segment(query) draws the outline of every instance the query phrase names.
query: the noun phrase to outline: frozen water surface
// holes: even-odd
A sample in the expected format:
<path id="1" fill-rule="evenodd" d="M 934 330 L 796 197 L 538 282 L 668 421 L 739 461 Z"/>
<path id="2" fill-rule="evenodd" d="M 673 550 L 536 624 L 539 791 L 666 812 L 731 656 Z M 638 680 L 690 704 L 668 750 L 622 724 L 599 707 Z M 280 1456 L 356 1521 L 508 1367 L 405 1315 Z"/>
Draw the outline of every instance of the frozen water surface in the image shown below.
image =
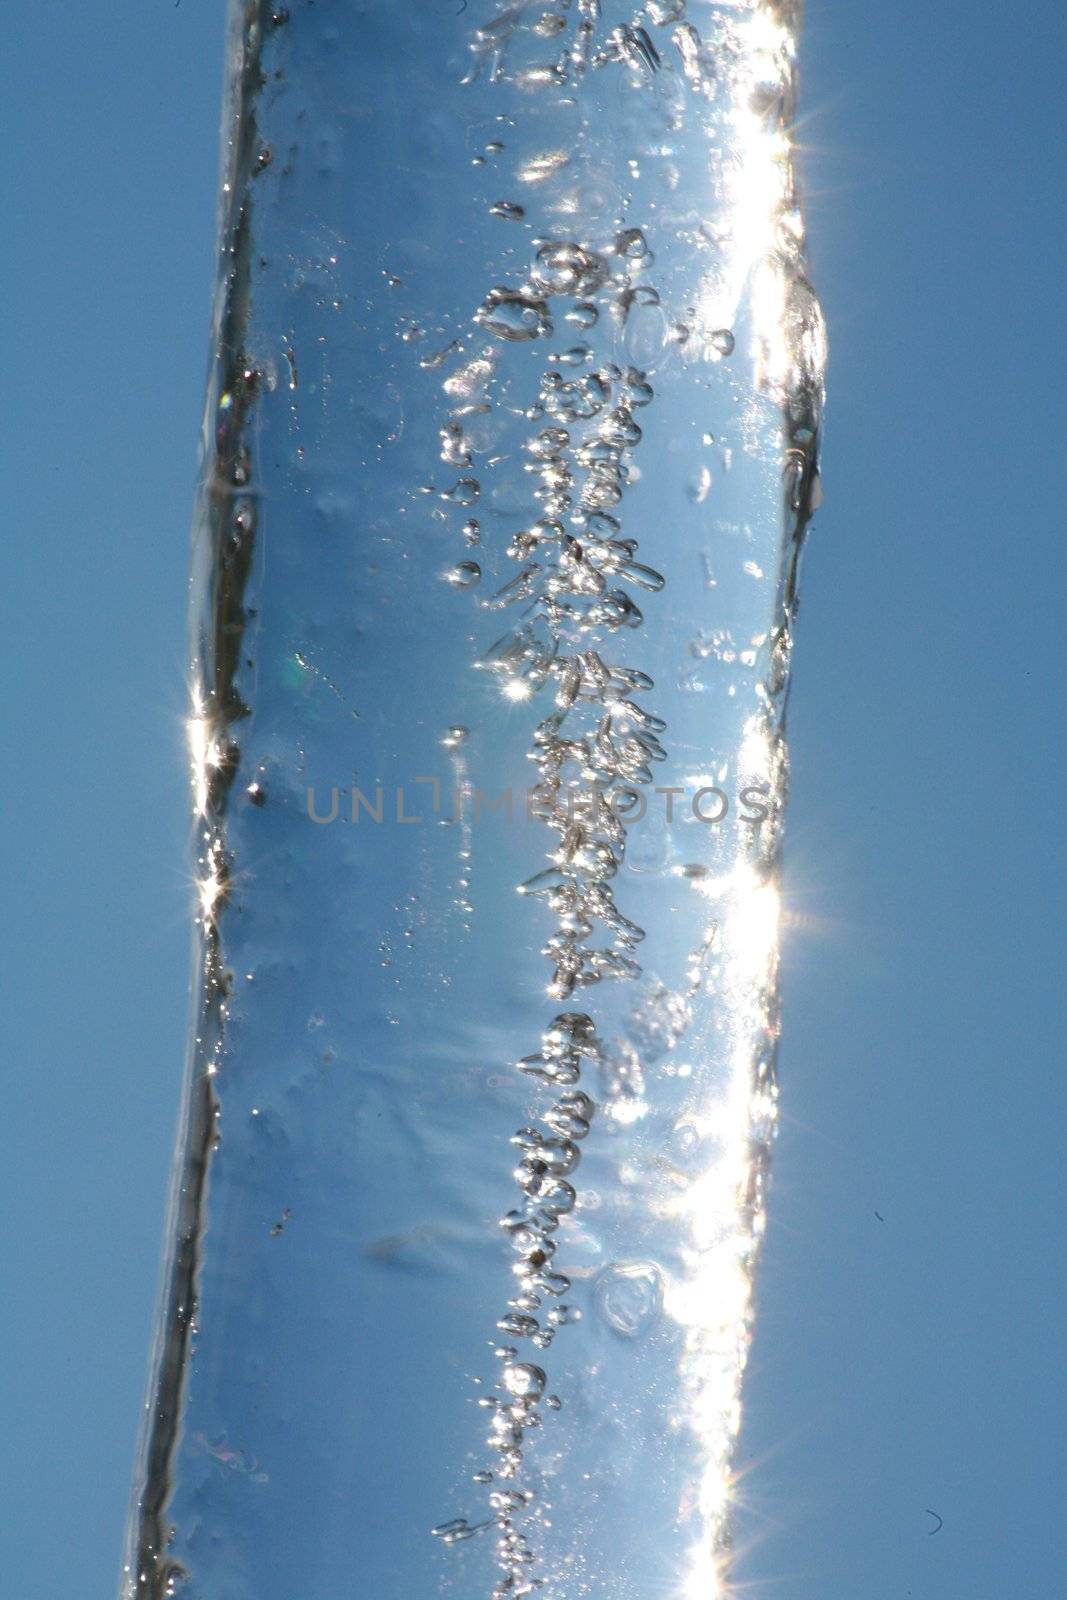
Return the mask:
<path id="1" fill-rule="evenodd" d="M 799 549 L 816 496 L 824 336 L 806 271 L 790 149 L 797 11 L 774 3 L 356 4 L 233 5 L 218 308 L 195 539 L 191 737 L 199 887 L 198 990 L 157 1345 L 123 1579 L 125 1600 L 401 1600 L 542 1594 L 561 1600 L 648 1600 L 725 1593 L 734 1443 L 775 1114 L 777 876 L 787 769 L 783 731 Z"/>

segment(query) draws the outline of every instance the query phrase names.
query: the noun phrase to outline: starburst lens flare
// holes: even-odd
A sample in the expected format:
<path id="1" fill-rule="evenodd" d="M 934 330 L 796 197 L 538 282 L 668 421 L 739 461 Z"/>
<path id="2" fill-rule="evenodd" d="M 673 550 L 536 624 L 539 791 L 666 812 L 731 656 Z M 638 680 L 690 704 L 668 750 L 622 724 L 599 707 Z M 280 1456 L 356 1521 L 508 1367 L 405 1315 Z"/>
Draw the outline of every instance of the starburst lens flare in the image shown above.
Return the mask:
<path id="1" fill-rule="evenodd" d="M 297 1594 L 457 1600 L 725 1600 L 742 1397 L 777 1102 L 779 875 L 787 764 L 784 730 L 800 552 L 815 504 L 825 336 L 809 282 L 792 152 L 798 7 L 766 0 L 646 0 L 355 8 L 346 0 L 285 8 L 233 0 L 214 355 L 194 542 L 190 748 L 196 865 L 197 991 L 150 1385 L 122 1578 L 122 1600 L 290 1600 Z"/>

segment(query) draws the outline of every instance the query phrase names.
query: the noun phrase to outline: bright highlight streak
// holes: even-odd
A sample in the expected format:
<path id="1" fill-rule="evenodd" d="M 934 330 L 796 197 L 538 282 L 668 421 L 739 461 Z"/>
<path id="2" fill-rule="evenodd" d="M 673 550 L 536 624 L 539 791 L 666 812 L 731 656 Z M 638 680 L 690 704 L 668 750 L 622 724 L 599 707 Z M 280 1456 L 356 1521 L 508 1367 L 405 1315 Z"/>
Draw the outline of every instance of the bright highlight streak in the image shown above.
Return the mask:
<path id="1" fill-rule="evenodd" d="M 720 998 L 728 1044 L 728 1069 L 724 1089 L 693 1122 L 714 1152 L 714 1159 L 674 1203 L 674 1213 L 686 1232 L 685 1275 L 672 1284 L 665 1297 L 665 1310 L 685 1331 L 683 1374 L 689 1407 L 687 1423 L 699 1439 L 705 1462 L 698 1495 L 704 1537 L 692 1547 L 684 1594 L 704 1597 L 725 1595 L 730 1526 L 732 1463 L 741 1421 L 741 1385 L 752 1331 L 754 1266 L 765 1223 L 763 1184 L 767 1153 L 776 1120 L 776 1093 L 759 1069 L 773 1058 L 775 997 L 778 957 L 779 895 L 776 886 L 748 861 L 740 860 L 725 880 L 702 880 L 697 888 L 717 905 Z"/>
<path id="2" fill-rule="evenodd" d="M 736 324 L 747 289 L 752 291 L 752 355 L 769 387 L 783 383 L 787 375 L 789 358 L 785 313 L 786 277 L 775 255 L 780 229 L 792 226 L 790 199 L 793 187 L 790 140 L 769 108 L 779 106 L 792 78 L 796 44 L 791 31 L 774 18 L 769 7 L 762 7 L 727 30 L 731 42 L 729 103 L 722 117 L 723 165 L 721 176 L 727 232 L 721 263 L 707 280 L 701 310 L 705 337 Z M 717 360 L 714 343 L 709 344 L 709 353 Z"/>
<path id="3" fill-rule="evenodd" d="M 191 780 L 194 798 L 194 815 L 198 818 L 206 817 L 209 797 L 209 772 L 217 763 L 211 732 L 211 726 L 200 690 L 194 685 L 192 692 L 192 712 L 186 723 L 186 735 L 189 749 L 191 768 Z"/>
<path id="4" fill-rule="evenodd" d="M 684 1268 L 665 1293 L 665 1311 L 684 1331 L 682 1375 L 688 1410 L 683 1422 L 695 1438 L 703 1465 L 697 1490 L 700 1536 L 692 1543 L 679 1591 L 688 1600 L 724 1600 L 728 1593 L 734 1456 L 741 1423 L 741 1387 L 752 1333 L 754 1270 L 764 1229 L 766 1180 L 778 1109 L 774 1059 L 777 1030 L 777 983 L 780 904 L 777 883 L 777 819 L 770 824 L 771 845 L 753 846 L 740 831 L 733 869 L 694 881 L 694 890 L 706 896 L 715 922 L 718 1036 L 728 1068 L 694 1123 L 712 1153 L 706 1166 L 669 1205 L 685 1235 Z M 796 39 L 776 6 L 758 3 L 728 28 L 728 99 L 720 115 L 721 162 L 716 173 L 726 212 L 724 247 L 717 268 L 705 281 L 700 320 L 710 359 L 717 359 L 716 330 L 734 328 L 745 341 L 757 394 L 783 410 L 820 390 L 825 347 L 818 307 L 804 277 L 803 238 L 787 125 L 795 84 Z M 764 784 L 779 806 L 784 800 L 783 675 L 767 687 L 766 712 L 749 719 L 738 754 L 739 781 Z M 791 619 L 787 602 L 778 626 L 787 644 Z M 783 466 L 790 458 L 792 440 L 783 426 Z"/>
<path id="5" fill-rule="evenodd" d="M 218 744 L 200 687 L 194 686 L 192 690 L 192 713 L 185 724 L 190 757 L 195 819 L 199 822 L 208 819 L 213 774 L 219 771 L 222 763 Z M 204 851 L 198 858 L 203 874 L 197 878 L 195 886 L 199 915 L 205 927 L 212 921 L 225 889 L 220 842 L 209 829 L 203 834 Z"/>

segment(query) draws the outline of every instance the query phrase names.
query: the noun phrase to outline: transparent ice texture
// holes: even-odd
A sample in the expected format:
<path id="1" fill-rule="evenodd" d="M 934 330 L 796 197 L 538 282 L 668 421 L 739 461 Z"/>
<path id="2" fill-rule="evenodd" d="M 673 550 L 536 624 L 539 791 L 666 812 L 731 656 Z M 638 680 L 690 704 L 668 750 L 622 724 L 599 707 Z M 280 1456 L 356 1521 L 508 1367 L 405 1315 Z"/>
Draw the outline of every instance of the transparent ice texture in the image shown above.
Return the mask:
<path id="1" fill-rule="evenodd" d="M 783 728 L 799 550 L 814 503 L 823 355 L 820 313 L 807 281 L 790 149 L 797 15 L 772 3 L 379 4 L 298 0 L 287 8 L 233 3 L 215 345 L 195 532 L 191 738 L 199 889 L 197 995 L 156 1345 L 121 1591 L 128 1600 L 383 1600 L 525 1594 L 629 1600 L 724 1593 L 734 1448 L 775 1107 L 777 881 L 786 767 Z"/>

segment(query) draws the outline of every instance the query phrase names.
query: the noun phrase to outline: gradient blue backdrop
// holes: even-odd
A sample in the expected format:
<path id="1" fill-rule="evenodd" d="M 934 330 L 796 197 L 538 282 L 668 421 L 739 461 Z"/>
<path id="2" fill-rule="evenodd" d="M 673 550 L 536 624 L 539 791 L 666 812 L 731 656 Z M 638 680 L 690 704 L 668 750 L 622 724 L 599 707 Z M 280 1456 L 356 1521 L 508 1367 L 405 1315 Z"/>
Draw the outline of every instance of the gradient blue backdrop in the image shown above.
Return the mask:
<path id="1" fill-rule="evenodd" d="M 1065 268 L 1063 9 L 819 0 L 809 6 L 805 45 L 803 144 L 813 261 L 831 327 L 831 407 L 825 461 L 828 495 L 808 557 L 794 701 L 781 1137 L 748 1398 L 740 1580 L 773 1600 L 987 1600 L 1060 1594 L 1067 1563 L 1064 1339 L 1062 677 Z M 111 1600 L 141 1397 L 184 1036 L 188 966 L 187 783 L 181 734 L 187 547 L 212 277 L 223 0 L 45 4 L 6 16 L 2 84 L 3 337 L 4 679 L 4 1077 L 1 1571 L 11 1600 Z"/>

